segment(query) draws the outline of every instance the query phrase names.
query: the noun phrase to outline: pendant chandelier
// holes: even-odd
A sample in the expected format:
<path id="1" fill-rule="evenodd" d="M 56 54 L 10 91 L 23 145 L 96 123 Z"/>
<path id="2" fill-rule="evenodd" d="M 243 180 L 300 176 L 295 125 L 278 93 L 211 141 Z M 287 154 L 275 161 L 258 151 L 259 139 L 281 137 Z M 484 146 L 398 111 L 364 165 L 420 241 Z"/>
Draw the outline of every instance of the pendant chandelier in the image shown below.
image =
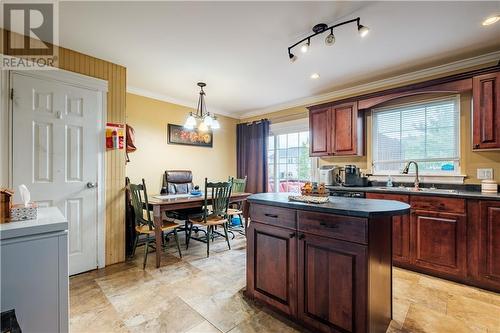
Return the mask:
<path id="1" fill-rule="evenodd" d="M 220 125 L 215 114 L 210 114 L 207 110 L 205 100 L 205 93 L 203 89 L 207 84 L 199 81 L 197 84 L 200 88 L 200 94 L 196 113 L 190 112 L 188 117 L 184 125 L 184 129 L 192 130 L 197 127 L 199 131 L 205 132 L 211 130 L 215 130 L 220 128 Z"/>

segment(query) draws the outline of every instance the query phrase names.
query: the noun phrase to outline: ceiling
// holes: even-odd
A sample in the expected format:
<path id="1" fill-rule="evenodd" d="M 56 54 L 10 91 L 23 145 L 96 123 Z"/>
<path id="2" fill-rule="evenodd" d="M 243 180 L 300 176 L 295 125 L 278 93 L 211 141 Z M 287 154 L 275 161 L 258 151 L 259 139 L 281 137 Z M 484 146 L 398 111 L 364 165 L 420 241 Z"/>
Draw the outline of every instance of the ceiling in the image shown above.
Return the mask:
<path id="1" fill-rule="evenodd" d="M 477 50 L 500 49 L 500 22 L 484 28 L 481 23 L 485 18 L 500 11 L 500 1 L 478 2 L 279 2 L 77 2 L 60 2 L 59 13 L 60 45 L 126 66 L 128 74 L 127 81 L 130 90 L 146 92 L 178 104 L 195 106 L 198 98 L 197 81 L 205 81 L 208 109 L 240 118 L 247 113 L 334 90 L 338 87 L 410 68 L 470 53 Z M 340 27 L 336 33 L 336 44 L 330 47 L 324 45 L 324 35 L 313 39 L 309 53 L 303 54 L 296 50 L 299 59 L 294 63 L 288 62 L 287 47 L 309 34 L 313 25 L 322 22 L 332 24 L 361 16 L 361 23 L 371 28 L 367 38 L 359 38 L 355 24 Z M 321 74 L 318 80 L 309 79 L 313 72 Z"/>

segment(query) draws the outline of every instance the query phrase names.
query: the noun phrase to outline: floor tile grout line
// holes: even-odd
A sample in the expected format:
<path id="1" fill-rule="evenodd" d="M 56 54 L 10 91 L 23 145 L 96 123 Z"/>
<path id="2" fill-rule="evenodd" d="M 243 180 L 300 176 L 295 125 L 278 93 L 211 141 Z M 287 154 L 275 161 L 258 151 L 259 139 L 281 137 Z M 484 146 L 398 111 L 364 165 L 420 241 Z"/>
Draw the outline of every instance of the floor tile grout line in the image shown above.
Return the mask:
<path id="1" fill-rule="evenodd" d="M 188 303 L 182 296 L 178 295 L 177 297 L 178 297 L 190 308 L 198 314 L 205 320 L 208 322 L 219 331 L 219 332 L 224 333 L 223 331 L 218 328 L 218 327 L 202 314 L 199 312 Z"/>

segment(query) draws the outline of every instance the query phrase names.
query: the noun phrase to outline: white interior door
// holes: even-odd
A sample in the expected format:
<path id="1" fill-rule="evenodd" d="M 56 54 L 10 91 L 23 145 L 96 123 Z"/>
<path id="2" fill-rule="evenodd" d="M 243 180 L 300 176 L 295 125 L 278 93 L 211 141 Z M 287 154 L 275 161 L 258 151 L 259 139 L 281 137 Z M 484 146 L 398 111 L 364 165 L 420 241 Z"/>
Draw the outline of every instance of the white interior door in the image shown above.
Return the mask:
<path id="1" fill-rule="evenodd" d="M 98 146 L 99 124 L 98 105 L 101 101 L 98 92 L 67 84 L 63 82 L 46 78 L 40 78 L 14 73 L 11 80 L 14 91 L 13 106 L 13 147 L 12 152 L 13 160 L 12 177 L 14 189 L 21 184 L 25 184 L 31 192 L 32 201 L 38 202 L 39 206 L 57 206 L 67 218 L 69 223 L 69 273 L 74 274 L 97 268 L 97 224 L 98 220 L 97 203 L 98 192 L 95 186 L 98 175 Z"/>

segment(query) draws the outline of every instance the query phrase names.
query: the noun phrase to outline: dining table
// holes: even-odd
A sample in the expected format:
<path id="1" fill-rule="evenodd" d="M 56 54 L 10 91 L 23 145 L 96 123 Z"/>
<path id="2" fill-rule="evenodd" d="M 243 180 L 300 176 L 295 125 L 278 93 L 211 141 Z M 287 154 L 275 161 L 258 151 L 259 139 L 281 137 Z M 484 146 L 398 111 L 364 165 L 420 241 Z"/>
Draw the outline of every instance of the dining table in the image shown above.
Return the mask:
<path id="1" fill-rule="evenodd" d="M 205 195 L 200 195 L 196 196 L 187 194 L 185 195 L 153 195 L 148 200 L 149 206 L 152 207 L 156 244 L 162 244 L 162 232 L 161 227 L 163 219 L 166 218 L 165 212 L 193 208 L 203 207 L 205 203 Z M 230 197 L 230 203 L 242 203 L 244 223 L 247 223 L 248 219 L 248 206 L 246 202 L 247 197 L 251 195 L 251 193 L 239 192 L 233 192 Z M 156 267 L 159 268 L 161 261 L 161 251 L 156 250 Z M 207 204 L 210 205 L 211 201 L 210 194 L 207 197 Z"/>

